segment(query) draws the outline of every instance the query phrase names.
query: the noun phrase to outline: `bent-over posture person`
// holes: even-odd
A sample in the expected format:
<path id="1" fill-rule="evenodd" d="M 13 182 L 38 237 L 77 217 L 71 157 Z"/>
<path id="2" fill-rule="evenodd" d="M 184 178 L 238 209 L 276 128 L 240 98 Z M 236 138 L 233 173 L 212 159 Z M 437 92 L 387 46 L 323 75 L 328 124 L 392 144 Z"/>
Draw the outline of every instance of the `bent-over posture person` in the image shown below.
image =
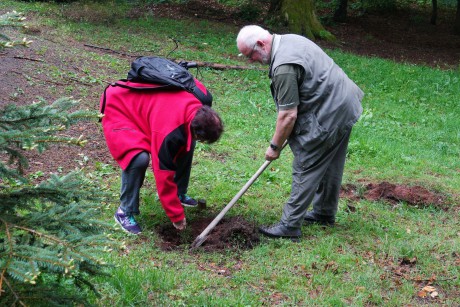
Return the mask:
<path id="1" fill-rule="evenodd" d="M 139 214 L 139 193 L 151 158 L 158 195 L 163 208 L 176 229 L 183 230 L 186 226 L 186 220 L 183 206 L 197 206 L 197 201 L 187 195 L 193 156 L 196 141 L 212 143 L 218 140 L 223 131 L 223 124 L 218 114 L 208 106 L 203 105 L 194 95 L 184 90 L 152 91 L 131 90 L 122 86 L 110 86 L 106 89 L 105 96 L 104 116 L 102 120 L 103 130 L 109 150 L 122 169 L 121 184 L 120 206 L 115 213 L 115 220 L 125 231 L 138 235 L 142 230 L 133 216 Z M 149 84 L 126 81 L 119 81 L 116 83 L 133 87 L 149 87 Z M 197 85 L 203 92 L 207 93 L 206 87 L 195 79 Z M 103 103 L 104 95 L 101 99 L 101 107 Z"/>
<path id="2" fill-rule="evenodd" d="M 339 193 L 345 163 L 346 153 L 352 127 L 356 123 L 362 112 L 361 102 L 364 93 L 323 50 L 307 38 L 295 34 L 279 35 L 272 34 L 258 26 L 252 25 L 241 28 L 237 38 L 237 48 L 251 62 L 258 62 L 269 65 L 270 88 L 278 111 L 275 132 L 265 154 L 265 159 L 271 161 L 279 158 L 281 145 L 287 140 L 294 155 L 292 170 L 292 188 L 289 200 L 285 203 L 280 222 L 270 227 L 263 227 L 259 229 L 262 234 L 273 237 L 297 238 L 301 236 L 301 225 L 315 223 L 326 225 L 334 224 L 338 207 Z M 314 205 L 312 211 L 307 211 L 310 204 Z"/>

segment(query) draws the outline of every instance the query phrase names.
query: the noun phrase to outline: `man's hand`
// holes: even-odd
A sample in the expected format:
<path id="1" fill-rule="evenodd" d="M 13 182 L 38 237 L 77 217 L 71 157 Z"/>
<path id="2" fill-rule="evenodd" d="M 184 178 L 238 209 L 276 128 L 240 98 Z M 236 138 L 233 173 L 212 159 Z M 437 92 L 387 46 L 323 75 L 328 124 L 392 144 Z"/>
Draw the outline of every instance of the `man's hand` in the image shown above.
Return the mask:
<path id="1" fill-rule="evenodd" d="M 175 223 L 173 221 L 173 226 L 177 229 L 181 231 L 185 229 L 186 227 L 186 218 L 184 218 L 184 219 L 180 221 Z"/>
<path id="2" fill-rule="evenodd" d="M 280 151 L 278 150 L 274 150 L 269 146 L 266 151 L 265 155 L 265 159 L 268 161 L 272 161 L 278 159 L 280 155 Z"/>

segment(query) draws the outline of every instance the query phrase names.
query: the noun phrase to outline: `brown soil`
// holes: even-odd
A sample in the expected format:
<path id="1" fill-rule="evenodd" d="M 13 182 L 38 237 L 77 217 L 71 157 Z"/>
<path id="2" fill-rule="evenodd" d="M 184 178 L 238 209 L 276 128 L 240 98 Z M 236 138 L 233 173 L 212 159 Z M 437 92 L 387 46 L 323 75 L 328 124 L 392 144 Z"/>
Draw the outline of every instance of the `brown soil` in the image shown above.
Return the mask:
<path id="1" fill-rule="evenodd" d="M 104 86 L 99 83 L 91 83 L 91 77 L 110 76 L 118 77 L 114 71 L 100 63 L 90 63 L 77 51 L 89 48 L 69 37 L 65 42 L 56 42 L 45 28 L 30 28 L 28 35 L 34 42 L 29 49 L 20 48 L 4 50 L 0 54 L 2 73 L 0 77 L 0 106 L 9 103 L 20 105 L 27 104 L 41 97 L 51 102 L 59 97 L 71 95 L 78 99 L 84 93 L 90 93 L 89 98 L 81 103 L 81 108 L 98 109 L 99 99 Z M 353 16 L 345 23 L 326 27 L 338 38 L 338 45 L 319 40 L 318 45 L 329 48 L 339 48 L 352 53 L 438 67 L 442 69 L 450 68 L 458 69 L 460 56 L 460 36 L 453 35 L 450 29 L 455 12 L 440 12 L 438 26 L 429 25 L 429 14 L 424 12 L 397 12 L 391 15 L 383 16 L 369 15 Z M 39 171 L 46 173 L 64 172 L 83 167 L 92 169 L 99 163 L 115 165 L 106 147 L 99 123 L 87 122 L 74 126 L 65 134 L 76 137 L 83 135 L 88 141 L 87 147 L 81 148 L 54 145 L 44 155 L 33 152 L 24 153 L 30 160 L 30 166 L 25 172 L 32 173 Z M 440 207 L 445 207 L 444 198 L 421 187 L 412 187 L 387 183 L 368 184 L 363 195 L 357 195 L 356 188 L 344 187 L 343 196 L 352 199 L 386 200 L 390 203 L 405 202 L 412 205 L 423 206 L 431 204 Z M 149 10 L 155 15 L 176 18 L 210 19 L 235 25 L 235 34 L 241 25 L 248 23 L 238 17 L 238 11 L 226 9 L 211 0 L 195 0 L 179 6 L 163 4 L 149 6 Z M 259 241 L 255 226 L 239 217 L 222 220 L 213 231 L 203 245 L 204 249 L 225 249 L 236 245 L 241 248 L 250 248 Z M 212 218 L 194 221 L 189 227 L 191 232 L 187 235 L 183 234 L 179 235 L 170 225 L 161 226 L 159 231 L 163 239 L 162 247 L 167 250 L 191 243 L 213 219 Z M 263 24 L 267 14 L 262 11 L 256 23 Z M 275 32 L 283 34 L 284 29 L 270 29 Z M 65 72 L 61 75 L 53 74 L 57 71 Z"/>
<path id="2" fill-rule="evenodd" d="M 233 249 L 252 249 L 259 241 L 259 235 L 255 225 L 250 223 L 240 216 L 223 218 L 209 233 L 206 239 L 201 245 L 200 249 L 207 251 L 217 251 Z M 195 240 L 212 221 L 216 217 L 208 217 L 195 220 L 188 225 L 187 230 L 183 232 L 178 231 L 169 223 L 158 227 L 158 232 L 162 240 L 160 247 L 164 250 L 174 250 L 183 247 L 188 248 L 191 243 Z"/>
<path id="3" fill-rule="evenodd" d="M 360 189 L 355 185 L 350 184 L 342 186 L 341 194 L 341 198 L 345 198 L 353 201 L 357 201 L 364 199 L 371 201 L 383 201 L 393 205 L 404 203 L 410 206 L 413 206 L 421 208 L 431 206 L 433 206 L 439 209 L 447 210 L 450 206 L 446 196 L 440 193 L 432 191 L 420 186 L 398 185 L 386 182 L 379 183 L 370 183 Z"/>

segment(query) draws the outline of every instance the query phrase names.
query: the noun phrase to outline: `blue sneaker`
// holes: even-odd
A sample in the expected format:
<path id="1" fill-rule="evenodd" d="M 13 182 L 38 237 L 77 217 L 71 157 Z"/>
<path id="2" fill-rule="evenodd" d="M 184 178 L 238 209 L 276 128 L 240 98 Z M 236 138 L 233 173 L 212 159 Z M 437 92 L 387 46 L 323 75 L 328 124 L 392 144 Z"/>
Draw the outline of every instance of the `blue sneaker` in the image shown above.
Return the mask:
<path id="1" fill-rule="evenodd" d="M 119 207 L 116 212 L 114 216 L 115 221 L 121 226 L 124 231 L 133 234 L 137 235 L 141 233 L 141 229 L 140 227 L 135 220 L 133 215 L 127 215 L 123 212 L 121 208 Z"/>
<path id="2" fill-rule="evenodd" d="M 199 204 L 198 203 L 197 201 L 186 194 L 180 194 L 182 195 L 178 195 L 179 199 L 181 202 L 183 206 L 188 207 L 195 207 Z"/>

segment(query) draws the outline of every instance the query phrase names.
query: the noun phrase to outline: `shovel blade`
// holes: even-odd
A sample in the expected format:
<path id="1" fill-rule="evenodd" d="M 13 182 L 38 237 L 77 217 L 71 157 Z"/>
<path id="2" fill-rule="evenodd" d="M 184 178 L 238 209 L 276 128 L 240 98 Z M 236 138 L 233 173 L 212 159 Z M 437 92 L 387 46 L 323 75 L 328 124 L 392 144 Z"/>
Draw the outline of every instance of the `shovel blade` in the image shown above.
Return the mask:
<path id="1" fill-rule="evenodd" d="M 200 247 L 202 244 L 207 238 L 207 236 L 200 236 L 202 235 L 199 236 L 193 241 L 191 245 L 191 249 L 194 249 Z"/>

